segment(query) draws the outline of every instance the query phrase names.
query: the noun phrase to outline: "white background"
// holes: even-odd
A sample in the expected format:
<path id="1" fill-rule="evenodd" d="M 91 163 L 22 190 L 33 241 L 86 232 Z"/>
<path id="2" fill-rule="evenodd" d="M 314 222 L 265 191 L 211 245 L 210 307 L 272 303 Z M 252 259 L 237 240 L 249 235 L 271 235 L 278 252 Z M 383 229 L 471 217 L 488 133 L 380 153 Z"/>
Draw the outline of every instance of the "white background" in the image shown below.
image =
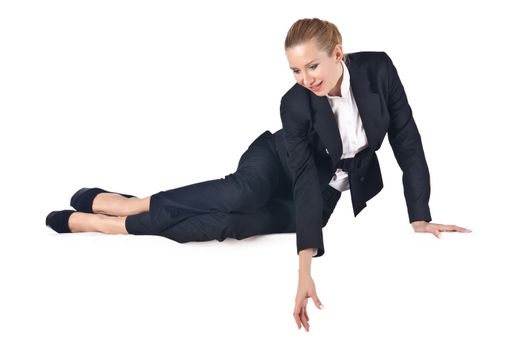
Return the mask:
<path id="1" fill-rule="evenodd" d="M 410 349 L 527 349 L 528 340 L 526 193 L 526 110 L 527 80 L 526 13 L 518 1 L 476 2 L 285 1 L 269 3 L 218 1 L 1 1 L 0 6 L 0 106 L 2 163 L 0 269 L 0 349 L 175 349 L 203 349 L 215 347 L 235 349 L 303 348 Z M 95 187 L 145 197 L 162 190 L 222 177 L 235 171 L 240 156 L 260 133 L 280 129 L 279 105 L 281 96 L 295 83 L 282 48 L 286 32 L 296 19 L 313 17 L 329 20 L 341 29 L 344 51 L 386 51 L 399 71 L 421 135 L 431 175 L 431 209 L 433 222 L 460 225 L 474 230 L 471 234 L 443 233 L 441 240 L 430 234 L 414 233 L 407 217 L 400 172 L 387 139 L 378 152 L 386 187 L 357 218 L 353 216 L 349 192 L 345 192 L 324 231 L 325 255 L 312 261 L 312 274 L 324 309 L 319 311 L 309 299 L 310 332 L 297 329 L 293 316 L 298 264 L 294 234 L 273 234 L 245 239 L 181 244 L 160 236 L 106 235 L 101 233 L 57 234 L 43 223 L 51 210 L 69 209 L 69 197 L 80 187 Z"/>

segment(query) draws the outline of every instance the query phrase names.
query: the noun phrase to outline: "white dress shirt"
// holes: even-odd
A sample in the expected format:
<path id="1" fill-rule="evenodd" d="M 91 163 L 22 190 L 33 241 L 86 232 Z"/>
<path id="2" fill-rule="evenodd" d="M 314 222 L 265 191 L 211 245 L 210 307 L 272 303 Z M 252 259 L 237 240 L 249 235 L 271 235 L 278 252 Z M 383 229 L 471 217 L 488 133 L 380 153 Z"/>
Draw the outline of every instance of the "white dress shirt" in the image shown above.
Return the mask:
<path id="1" fill-rule="evenodd" d="M 343 67 L 343 77 L 341 85 L 341 96 L 332 96 L 326 95 L 336 119 L 342 143 L 343 153 L 340 159 L 348 158 L 352 158 L 360 151 L 368 146 L 367 138 L 364 130 L 355 99 L 352 92 L 350 84 L 350 77 L 348 69 L 343 60 L 340 60 Z M 348 173 L 337 167 L 336 172 L 328 184 L 341 192 L 351 189 L 350 188 L 348 178 Z"/>
<path id="2" fill-rule="evenodd" d="M 343 67 L 343 78 L 341 84 L 341 96 L 330 96 L 326 94 L 336 120 L 341 138 L 343 152 L 340 159 L 351 158 L 357 153 L 368 146 L 367 138 L 360 118 L 358 109 L 350 85 L 350 77 L 348 69 L 343 60 L 340 61 Z M 328 184 L 341 192 L 351 189 L 350 188 L 348 178 L 348 173 L 337 167 L 336 172 Z M 318 248 L 313 248 L 313 257 L 317 254 Z"/>

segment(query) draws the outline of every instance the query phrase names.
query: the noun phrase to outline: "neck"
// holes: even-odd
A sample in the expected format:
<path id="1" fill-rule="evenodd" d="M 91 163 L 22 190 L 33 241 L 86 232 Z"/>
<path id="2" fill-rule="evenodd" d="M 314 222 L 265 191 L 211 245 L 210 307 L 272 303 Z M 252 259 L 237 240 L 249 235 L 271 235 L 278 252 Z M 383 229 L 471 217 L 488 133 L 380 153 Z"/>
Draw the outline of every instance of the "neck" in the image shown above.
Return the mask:
<path id="1" fill-rule="evenodd" d="M 330 96 L 337 96 L 341 97 L 341 85 L 344 74 L 343 68 L 341 62 L 339 62 L 339 68 L 341 72 L 340 73 L 340 77 L 337 82 L 333 89 L 327 94 Z"/>

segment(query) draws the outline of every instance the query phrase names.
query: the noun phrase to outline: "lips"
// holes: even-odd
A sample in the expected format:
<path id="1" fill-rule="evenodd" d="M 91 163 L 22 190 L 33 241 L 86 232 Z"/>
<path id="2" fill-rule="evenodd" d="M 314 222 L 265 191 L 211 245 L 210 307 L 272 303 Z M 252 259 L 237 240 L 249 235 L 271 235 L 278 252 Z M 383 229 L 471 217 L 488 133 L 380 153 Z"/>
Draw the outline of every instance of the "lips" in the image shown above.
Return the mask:
<path id="1" fill-rule="evenodd" d="M 310 87 L 311 90 L 316 92 L 319 91 L 320 87 L 321 86 L 323 81 L 322 80 L 319 84 L 315 85 L 312 87 Z"/>
<path id="2" fill-rule="evenodd" d="M 319 87 L 322 83 L 322 81 L 318 84 L 310 87 L 311 89 Z"/>

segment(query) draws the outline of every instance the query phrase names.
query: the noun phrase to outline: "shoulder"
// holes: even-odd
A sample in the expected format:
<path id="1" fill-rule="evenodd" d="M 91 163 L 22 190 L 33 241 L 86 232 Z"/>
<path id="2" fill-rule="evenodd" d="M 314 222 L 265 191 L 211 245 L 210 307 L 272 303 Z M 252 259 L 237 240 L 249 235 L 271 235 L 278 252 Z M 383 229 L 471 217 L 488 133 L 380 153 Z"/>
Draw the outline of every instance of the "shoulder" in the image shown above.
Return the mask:
<path id="1" fill-rule="evenodd" d="M 357 64 L 361 66 L 368 65 L 374 65 L 372 66 L 380 65 L 384 65 L 388 62 L 389 57 L 387 53 L 383 51 L 361 51 L 357 52 L 345 53 L 345 62 L 353 63 Z"/>
<path id="2" fill-rule="evenodd" d="M 360 51 L 362 52 L 345 53 L 345 64 L 351 69 L 353 69 L 358 72 L 366 72 L 367 75 L 372 78 L 377 77 L 383 79 L 390 75 L 393 65 L 389 55 L 383 51 Z"/>
<path id="3" fill-rule="evenodd" d="M 300 109 L 309 108 L 310 102 L 309 90 L 297 83 L 296 83 L 281 97 L 281 109 L 292 107 L 289 109 L 294 109 L 302 113 L 308 111 L 300 111 Z"/>
<path id="4" fill-rule="evenodd" d="M 294 100 L 305 99 L 309 98 L 309 90 L 297 83 L 296 83 L 282 96 L 282 100 L 288 101 L 293 99 Z"/>

